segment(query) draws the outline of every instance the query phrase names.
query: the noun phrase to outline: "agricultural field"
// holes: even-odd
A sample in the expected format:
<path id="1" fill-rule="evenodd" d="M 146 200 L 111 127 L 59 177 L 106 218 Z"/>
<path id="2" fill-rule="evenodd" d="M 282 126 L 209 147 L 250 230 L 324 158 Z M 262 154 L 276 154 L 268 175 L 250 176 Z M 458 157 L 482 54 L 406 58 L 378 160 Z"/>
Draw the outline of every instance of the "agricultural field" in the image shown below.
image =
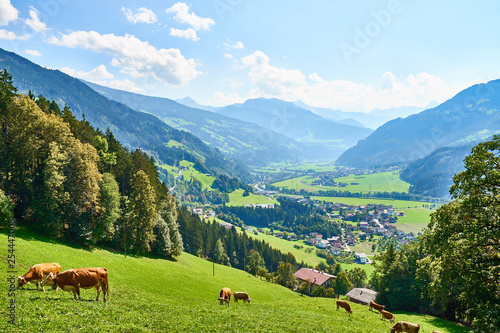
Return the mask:
<path id="1" fill-rule="evenodd" d="M 77 267 L 106 267 L 108 272 L 110 292 L 107 302 L 95 301 L 96 289 L 82 290 L 82 301 L 74 301 L 71 293 L 62 291 L 37 291 L 34 285 L 29 284 L 16 292 L 16 325 L 12 326 L 6 322 L 7 297 L 0 298 L 1 316 L 0 331 L 26 332 L 41 331 L 68 332 L 96 332 L 100 331 L 113 332 L 222 332 L 294 332 L 305 331 L 341 333 L 374 333 L 387 332 L 391 324 L 380 320 L 378 314 L 369 311 L 367 306 L 352 303 L 353 315 L 349 316 L 345 311 L 335 311 L 335 299 L 302 297 L 298 294 L 278 285 L 263 281 L 244 272 L 226 266 L 214 265 L 209 261 L 184 253 L 175 261 L 124 255 L 101 249 L 88 250 L 72 245 L 65 245 L 29 232 L 18 230 L 16 240 L 16 270 L 19 275 L 24 274 L 31 265 L 42 262 L 59 262 L 64 270 Z M 434 328 L 446 333 L 464 333 L 469 331 L 456 324 L 430 316 L 395 311 L 396 319 L 419 323 L 423 332 L 431 332 Z M 251 304 L 235 303 L 231 300 L 231 306 L 219 306 L 218 298 L 221 287 L 228 287 L 235 291 L 247 291 L 252 300 Z M 8 290 L 7 278 L 0 279 L 0 288 Z M 0 236 L 0 244 L 7 244 L 7 237 L 3 232 Z M 7 262 L 7 251 L 0 253 L 2 262 Z"/>
<path id="2" fill-rule="evenodd" d="M 240 206 L 246 204 L 279 204 L 275 199 L 271 199 L 263 195 L 258 195 L 251 193 L 245 197 L 243 196 L 244 190 L 242 189 L 237 189 L 229 194 L 229 202 L 225 205 L 232 206 Z"/>
<path id="3" fill-rule="evenodd" d="M 368 193 L 371 192 L 407 192 L 410 186 L 410 184 L 401 180 L 399 177 L 399 171 L 389 171 L 391 172 L 386 172 L 363 175 L 357 176 L 353 175 L 345 177 L 336 178 L 335 181 L 350 184 L 344 187 L 319 186 L 311 186 L 311 183 L 317 179 L 309 175 L 298 177 L 275 183 L 272 185 L 282 188 L 294 189 L 298 191 L 303 189 L 307 191 L 314 192 L 321 190 L 332 190 Z M 358 185 L 352 185 L 352 183 L 358 183 Z"/>
<path id="4" fill-rule="evenodd" d="M 335 203 L 341 203 L 354 206 L 357 205 L 375 204 L 392 205 L 395 209 L 399 209 L 403 210 L 408 209 L 415 209 L 419 208 L 428 207 L 433 204 L 428 202 L 416 201 L 398 200 L 388 199 L 366 198 L 359 198 L 337 197 L 312 196 L 311 199 Z"/>
<path id="5" fill-rule="evenodd" d="M 406 216 L 402 217 L 398 217 L 398 221 L 395 226 L 400 230 L 404 231 L 406 233 L 412 232 L 416 235 L 424 229 L 430 221 L 430 214 L 432 214 L 433 210 L 422 208 L 416 208 L 404 210 Z"/>

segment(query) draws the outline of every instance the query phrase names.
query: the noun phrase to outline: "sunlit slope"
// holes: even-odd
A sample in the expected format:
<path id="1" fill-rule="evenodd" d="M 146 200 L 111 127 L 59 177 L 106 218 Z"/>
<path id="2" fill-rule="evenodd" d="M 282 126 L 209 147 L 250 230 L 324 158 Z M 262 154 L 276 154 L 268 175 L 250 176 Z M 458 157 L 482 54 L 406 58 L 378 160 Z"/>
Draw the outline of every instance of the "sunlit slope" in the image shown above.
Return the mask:
<path id="1" fill-rule="evenodd" d="M 369 312 L 366 306 L 352 304 L 354 313 L 350 318 L 345 311 L 335 311 L 334 299 L 313 299 L 304 297 L 278 285 L 261 281 L 244 272 L 227 267 L 216 265 L 214 276 L 212 263 L 184 253 L 176 262 L 155 259 L 132 257 L 103 250 L 88 251 L 78 248 L 49 242 L 33 234 L 18 232 L 16 240 L 17 271 L 21 275 L 27 271 L 29 265 L 41 262 L 59 262 L 64 270 L 75 267 L 105 266 L 108 270 L 110 291 L 108 302 L 95 302 L 95 289 L 82 291 L 83 301 L 74 301 L 71 293 L 51 290 L 43 293 L 31 285 L 16 292 L 16 312 L 18 324 L 14 329 L 3 319 L 0 324 L 0 331 L 28 332 L 37 331 L 73 332 L 79 330 L 83 332 L 97 331 L 114 332 L 186 331 L 212 332 L 219 331 L 253 331 L 284 332 L 307 331 L 332 332 L 386 332 L 391 324 L 381 321 L 376 313 Z M 443 332 L 466 332 L 455 325 L 432 317 L 396 314 L 397 319 L 419 322 L 424 333 L 438 327 Z M 230 307 L 219 305 L 217 299 L 219 291 L 224 285 L 235 291 L 247 291 L 252 299 L 252 304 L 232 303 Z M 2 317 L 6 319 L 7 297 L 2 297 L 0 301 Z M 0 288 L 7 290 L 7 279 L 1 279 Z M 0 233 L 0 243 L 7 244 L 7 237 Z M 5 250 L 0 256 L 5 264 L 7 255 Z"/>

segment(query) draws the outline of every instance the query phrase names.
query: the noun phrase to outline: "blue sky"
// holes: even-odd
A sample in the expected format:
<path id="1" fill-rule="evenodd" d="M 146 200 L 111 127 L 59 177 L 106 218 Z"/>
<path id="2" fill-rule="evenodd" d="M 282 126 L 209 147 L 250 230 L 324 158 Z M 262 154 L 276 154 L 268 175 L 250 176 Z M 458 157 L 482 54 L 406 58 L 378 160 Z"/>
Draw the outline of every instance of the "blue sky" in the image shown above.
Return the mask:
<path id="1" fill-rule="evenodd" d="M 43 66 L 61 70 L 71 75 L 108 86 L 154 96 L 174 98 L 191 97 L 201 104 L 225 105 L 258 97 L 275 97 L 290 101 L 300 99 L 311 105 L 343 110 L 365 112 L 376 109 L 404 106 L 424 107 L 432 101 L 442 102 L 472 84 L 500 78 L 500 19 L 500 1 L 487 1 L 349 1 L 319 0 L 314 1 L 208 0 L 191 1 L 45 0 L 32 1 L 0 0 L 0 47 L 17 53 Z"/>

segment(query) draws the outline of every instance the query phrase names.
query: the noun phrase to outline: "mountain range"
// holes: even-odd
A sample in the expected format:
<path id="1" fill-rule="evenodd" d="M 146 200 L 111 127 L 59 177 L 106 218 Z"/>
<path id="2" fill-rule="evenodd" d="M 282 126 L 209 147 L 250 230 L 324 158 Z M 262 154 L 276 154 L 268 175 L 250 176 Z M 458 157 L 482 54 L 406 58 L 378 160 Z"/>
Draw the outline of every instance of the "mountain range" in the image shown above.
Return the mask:
<path id="1" fill-rule="evenodd" d="M 187 131 L 198 137 L 208 144 L 219 149 L 225 153 L 238 159 L 250 166 L 263 166 L 273 162 L 291 161 L 298 162 L 307 157 L 308 153 L 304 145 L 292 139 L 269 130 L 250 122 L 246 122 L 206 110 L 189 107 L 167 98 L 154 97 L 141 95 L 105 87 L 92 83 L 86 82 L 90 87 L 109 99 L 120 102 L 135 110 L 144 112 L 154 115 L 170 126 L 179 130 Z"/>
<path id="2" fill-rule="evenodd" d="M 250 99 L 240 104 L 234 104 L 225 107 L 215 112 L 229 117 L 256 124 L 268 130 L 285 136 L 305 145 L 309 153 L 308 158 L 316 160 L 332 160 L 339 156 L 345 150 L 353 145 L 359 140 L 369 135 L 373 130 L 363 127 L 341 124 L 324 118 L 306 109 L 297 106 L 293 103 L 275 99 L 257 98 L 259 99 Z"/>
<path id="3" fill-rule="evenodd" d="M 356 145 L 345 152 L 337 159 L 336 164 L 340 165 L 363 168 L 370 168 L 387 165 L 406 165 L 414 161 L 425 157 L 439 148 L 448 146 L 453 147 L 476 143 L 500 132 L 500 79 L 486 83 L 474 85 L 462 91 L 447 101 L 435 107 L 405 118 L 399 118 L 388 122 L 380 127 L 364 140 L 360 140 Z"/>
<path id="4" fill-rule="evenodd" d="M 248 169 L 243 164 L 225 156 L 218 149 L 210 147 L 191 133 L 172 128 L 153 115 L 133 110 L 123 104 L 108 99 L 97 92 L 81 81 L 56 70 L 43 68 L 16 54 L 0 49 L 0 68 L 5 69 L 12 75 L 14 84 L 22 94 L 30 91 L 37 96 L 41 95 L 50 100 L 54 100 L 61 106 L 68 105 L 74 114 L 80 119 L 84 117 L 94 126 L 99 128 L 103 131 L 109 128 L 120 142 L 130 149 L 140 148 L 148 152 L 156 158 L 159 163 L 176 164 L 181 160 L 200 161 L 215 174 L 226 174 L 243 178 L 248 174 Z M 169 145 L 170 142 L 176 142 L 176 145 Z"/>

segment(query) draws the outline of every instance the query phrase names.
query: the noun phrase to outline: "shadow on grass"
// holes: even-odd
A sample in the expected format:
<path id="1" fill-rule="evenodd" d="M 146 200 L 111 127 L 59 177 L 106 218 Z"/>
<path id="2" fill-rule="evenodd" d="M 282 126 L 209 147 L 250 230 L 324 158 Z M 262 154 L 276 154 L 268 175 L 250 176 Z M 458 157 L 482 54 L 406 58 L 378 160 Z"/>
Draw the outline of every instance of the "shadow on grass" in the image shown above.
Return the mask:
<path id="1" fill-rule="evenodd" d="M 82 250 L 91 253 L 95 250 L 99 249 L 117 254 L 125 255 L 123 251 L 107 246 L 95 247 L 89 246 L 73 241 L 67 239 L 63 237 L 56 238 L 41 234 L 34 231 L 30 230 L 25 227 L 18 227 L 14 237 L 22 239 L 26 241 L 39 241 L 54 244 L 67 246 L 76 249 Z M 160 257 L 151 253 L 140 255 L 132 253 L 128 253 L 125 256 L 135 258 L 146 258 L 156 260 L 156 259 L 167 260 L 173 262 L 179 261 L 175 258 L 171 257 L 168 258 Z M 0 233 L 8 236 L 8 230 L 5 228 L 1 228 Z"/>
<path id="2" fill-rule="evenodd" d="M 464 326 L 456 326 L 460 324 L 447 321 L 443 319 L 435 318 L 427 322 L 432 325 L 437 329 L 440 330 L 445 330 L 451 333 L 464 333 L 467 328 Z"/>

